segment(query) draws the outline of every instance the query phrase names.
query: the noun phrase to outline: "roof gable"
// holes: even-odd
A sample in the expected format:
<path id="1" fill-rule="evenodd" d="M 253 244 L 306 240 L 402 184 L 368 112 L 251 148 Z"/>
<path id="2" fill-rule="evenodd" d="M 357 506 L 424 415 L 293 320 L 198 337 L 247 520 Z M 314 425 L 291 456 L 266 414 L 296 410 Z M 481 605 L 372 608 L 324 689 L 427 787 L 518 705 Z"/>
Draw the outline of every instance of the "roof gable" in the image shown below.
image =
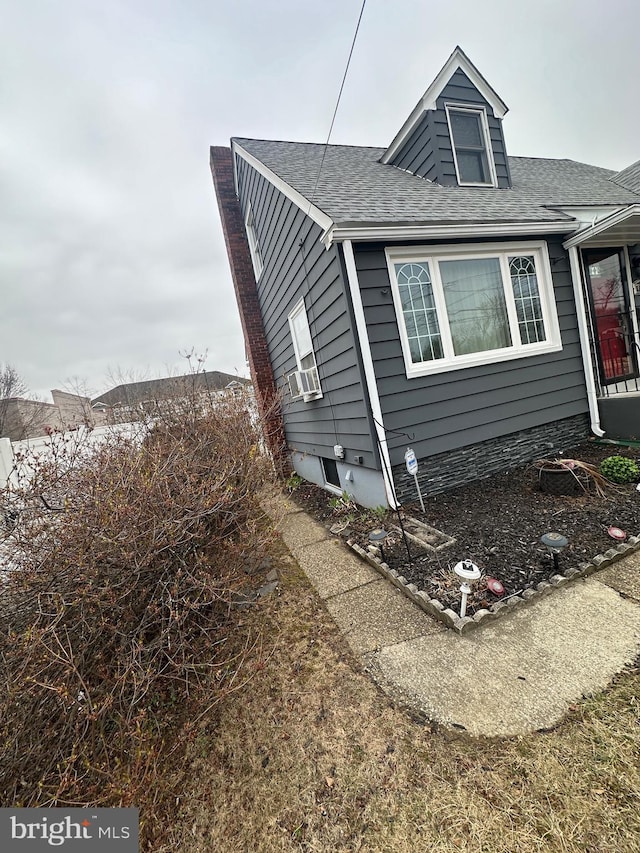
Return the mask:
<path id="1" fill-rule="evenodd" d="M 387 164 L 392 160 L 416 129 L 426 111 L 437 109 L 437 100 L 450 82 L 457 71 L 462 71 L 485 100 L 492 110 L 496 119 L 502 119 L 509 109 L 458 45 L 441 70 L 426 91 L 406 121 L 381 158 L 382 164 Z"/>

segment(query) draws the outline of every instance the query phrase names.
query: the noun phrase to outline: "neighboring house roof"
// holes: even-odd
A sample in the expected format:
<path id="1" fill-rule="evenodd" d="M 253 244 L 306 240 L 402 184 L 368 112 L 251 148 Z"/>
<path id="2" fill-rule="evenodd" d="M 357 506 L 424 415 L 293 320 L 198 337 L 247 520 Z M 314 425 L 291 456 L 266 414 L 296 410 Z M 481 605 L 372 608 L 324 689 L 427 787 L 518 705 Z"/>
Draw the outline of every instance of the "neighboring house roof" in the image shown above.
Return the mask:
<path id="1" fill-rule="evenodd" d="M 209 392 L 223 390 L 232 383 L 246 385 L 251 385 L 250 380 L 219 371 L 208 371 L 199 373 L 121 384 L 94 399 L 91 405 L 102 404 L 109 406 L 124 405 L 133 405 L 147 401 L 159 399 L 168 399 L 197 390 Z"/>
<path id="2" fill-rule="evenodd" d="M 356 146 L 328 145 L 319 144 L 234 138 L 233 142 L 254 157 L 333 220 L 336 225 L 428 224 L 478 222 L 552 222 L 571 221 L 569 216 L 554 208 L 568 206 L 616 206 L 640 202 L 640 164 L 620 173 L 566 159 L 508 157 L 513 185 L 511 189 L 441 186 L 379 161 L 386 149 Z M 634 181 L 628 174 L 635 167 L 638 174 Z M 625 179 L 625 186 L 621 186 L 620 175 Z"/>

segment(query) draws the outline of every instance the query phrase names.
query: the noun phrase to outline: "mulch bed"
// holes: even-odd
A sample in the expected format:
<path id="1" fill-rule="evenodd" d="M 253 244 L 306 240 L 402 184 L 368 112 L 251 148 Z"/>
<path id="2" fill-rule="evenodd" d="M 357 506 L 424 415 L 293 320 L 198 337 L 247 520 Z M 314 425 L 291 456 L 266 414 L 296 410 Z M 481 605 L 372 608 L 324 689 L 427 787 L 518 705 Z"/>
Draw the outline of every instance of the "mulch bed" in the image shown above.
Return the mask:
<path id="1" fill-rule="evenodd" d="M 555 530 L 568 538 L 569 544 L 559 557 L 560 571 L 576 567 L 617 544 L 607 531 L 614 525 L 630 535 L 640 535 L 640 493 L 634 484 L 607 487 L 605 497 L 598 496 L 593 489 L 574 496 L 546 494 L 540 490 L 538 471 L 534 465 L 528 465 L 431 497 L 424 497 L 424 516 L 418 502 L 404 506 L 401 513 L 424 522 L 456 540 L 456 544 L 435 552 L 409 541 L 409 555 L 402 536 L 395 531 L 384 541 L 384 557 L 387 564 L 445 606 L 457 611 L 460 603 L 460 581 L 451 570 L 459 560 L 471 559 L 484 573 L 469 599 L 467 613 L 472 616 L 479 608 L 487 608 L 497 601 L 533 587 L 556 573 L 552 557 L 539 540 L 542 534 Z M 366 510 L 331 495 L 321 488 L 305 483 L 293 491 L 292 497 L 308 512 L 331 528 L 365 548 L 369 545 L 368 534 L 374 528 L 383 526 L 389 532 L 399 525 L 397 513 L 388 512 L 383 515 Z M 586 443 L 563 454 L 560 458 L 577 459 L 597 466 L 606 457 L 618 454 L 640 462 L 639 449 L 592 443 Z M 487 588 L 487 577 L 499 579 L 504 587 L 504 594 L 498 597 Z"/>

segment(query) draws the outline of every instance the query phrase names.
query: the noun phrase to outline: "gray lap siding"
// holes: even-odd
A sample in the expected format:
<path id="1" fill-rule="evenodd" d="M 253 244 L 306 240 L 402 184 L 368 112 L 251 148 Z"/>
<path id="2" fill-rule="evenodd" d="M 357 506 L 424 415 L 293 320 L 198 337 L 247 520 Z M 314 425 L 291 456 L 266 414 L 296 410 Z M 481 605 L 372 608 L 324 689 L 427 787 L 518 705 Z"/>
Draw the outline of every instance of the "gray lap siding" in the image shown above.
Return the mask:
<path id="1" fill-rule="evenodd" d="M 357 247 L 356 262 L 381 406 L 393 466 L 402 464 L 405 447 L 410 442 L 419 459 L 435 455 L 582 415 L 588 411 L 583 369 L 568 259 L 559 239 L 551 238 L 548 243 L 563 350 L 559 352 L 458 370 L 430 376 L 407 378 L 383 246 L 362 244 Z M 411 439 L 393 434 L 395 430 L 411 435 Z"/>
<path id="2" fill-rule="evenodd" d="M 364 467 L 379 468 L 373 443 L 369 411 L 365 399 L 362 381 L 361 360 L 354 337 L 350 306 L 344 284 L 344 274 L 339 248 L 333 245 L 328 251 L 319 241 L 322 229 L 243 159 L 237 158 L 238 187 L 241 206 L 245 213 L 250 202 L 264 266 L 257 287 L 269 353 L 276 383 L 282 394 L 285 433 L 290 449 L 317 456 L 334 457 L 334 444 L 345 446 L 347 462 L 353 462 L 354 456 L 362 456 Z M 286 378 L 297 366 L 288 320 L 289 313 L 303 296 L 324 398 L 309 402 L 290 400 Z"/>

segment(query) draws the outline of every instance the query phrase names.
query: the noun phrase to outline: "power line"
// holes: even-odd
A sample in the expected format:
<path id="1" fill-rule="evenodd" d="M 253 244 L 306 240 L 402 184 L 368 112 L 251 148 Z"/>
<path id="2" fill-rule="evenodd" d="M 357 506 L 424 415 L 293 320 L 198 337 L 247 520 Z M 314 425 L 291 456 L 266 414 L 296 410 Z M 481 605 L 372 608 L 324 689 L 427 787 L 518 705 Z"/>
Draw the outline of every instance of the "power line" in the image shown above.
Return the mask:
<path id="1" fill-rule="evenodd" d="M 367 0 L 363 0 L 347 61 L 342 81 L 338 95 L 329 130 L 326 141 L 324 145 L 322 157 L 313 191 L 310 197 L 308 216 L 311 208 L 318 186 L 326 155 L 328 146 L 331 136 L 340 102 L 350 65 L 350 64 Z"/>

